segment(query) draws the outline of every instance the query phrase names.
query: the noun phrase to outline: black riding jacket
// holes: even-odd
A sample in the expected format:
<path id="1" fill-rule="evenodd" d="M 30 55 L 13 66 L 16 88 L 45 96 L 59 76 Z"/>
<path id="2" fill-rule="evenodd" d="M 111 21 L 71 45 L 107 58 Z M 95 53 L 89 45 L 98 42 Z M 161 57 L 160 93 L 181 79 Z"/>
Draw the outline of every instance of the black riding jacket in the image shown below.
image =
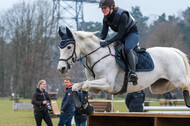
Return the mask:
<path id="1" fill-rule="evenodd" d="M 109 44 L 116 41 L 120 39 L 125 35 L 126 35 L 132 32 L 138 32 L 136 24 L 136 22 L 133 18 L 129 13 L 129 12 L 120 8 L 118 8 L 116 12 L 115 10 L 108 16 L 104 16 L 103 23 L 103 27 L 99 38 L 104 40 L 106 37 L 108 33 L 108 29 L 109 27 L 114 31 L 118 33 L 110 39 L 106 41 L 109 43 Z"/>
<path id="2" fill-rule="evenodd" d="M 142 90 L 138 92 L 128 93 L 126 97 L 125 102 L 129 110 L 129 112 L 143 112 L 143 106 L 145 98 L 145 92 Z"/>

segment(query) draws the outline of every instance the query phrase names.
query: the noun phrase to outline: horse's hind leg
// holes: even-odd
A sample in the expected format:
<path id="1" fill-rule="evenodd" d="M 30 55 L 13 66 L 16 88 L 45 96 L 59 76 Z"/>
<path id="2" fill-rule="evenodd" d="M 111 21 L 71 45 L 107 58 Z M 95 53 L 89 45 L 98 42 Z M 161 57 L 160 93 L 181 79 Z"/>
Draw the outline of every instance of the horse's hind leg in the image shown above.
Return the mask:
<path id="1" fill-rule="evenodd" d="M 184 100 L 187 107 L 190 107 L 190 94 L 189 96 L 190 92 L 190 77 L 187 77 L 187 83 L 189 84 L 188 87 L 184 88 L 183 93 Z"/>
<path id="2" fill-rule="evenodd" d="M 187 107 L 190 107 L 190 94 L 189 96 L 190 90 L 188 88 L 187 90 L 183 90 L 183 95 L 185 103 Z"/>

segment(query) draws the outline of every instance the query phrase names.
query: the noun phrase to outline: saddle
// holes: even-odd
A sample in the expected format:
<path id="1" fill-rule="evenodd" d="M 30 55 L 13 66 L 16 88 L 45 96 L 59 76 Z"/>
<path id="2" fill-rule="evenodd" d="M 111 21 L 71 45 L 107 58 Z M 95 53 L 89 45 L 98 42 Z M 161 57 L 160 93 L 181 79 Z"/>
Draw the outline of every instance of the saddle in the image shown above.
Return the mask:
<path id="1" fill-rule="evenodd" d="M 133 49 L 136 56 L 136 60 L 138 61 L 136 65 L 136 72 L 145 71 L 152 71 L 154 68 L 154 64 L 152 59 L 150 55 L 146 50 L 145 48 L 139 48 L 141 47 L 137 45 L 134 49 Z M 125 72 L 128 72 L 129 70 L 128 66 L 125 62 L 125 55 L 126 55 L 124 50 L 124 46 L 123 43 L 119 42 L 118 42 L 114 45 L 115 51 L 115 58 L 117 63 L 123 68 Z"/>
<path id="2" fill-rule="evenodd" d="M 125 72 L 124 81 L 123 85 L 120 91 L 117 93 L 115 94 L 121 94 L 126 92 L 127 91 L 128 81 L 129 69 L 128 65 L 125 60 L 126 60 L 125 55 L 126 55 L 124 49 L 124 44 L 120 42 L 116 42 L 114 46 L 115 50 L 115 59 L 118 64 L 122 67 Z M 133 49 L 136 56 L 137 63 L 136 66 L 136 72 L 143 71 L 152 71 L 154 68 L 154 64 L 152 59 L 150 55 L 146 50 L 147 49 L 141 48 L 138 46 L 137 46 Z"/>

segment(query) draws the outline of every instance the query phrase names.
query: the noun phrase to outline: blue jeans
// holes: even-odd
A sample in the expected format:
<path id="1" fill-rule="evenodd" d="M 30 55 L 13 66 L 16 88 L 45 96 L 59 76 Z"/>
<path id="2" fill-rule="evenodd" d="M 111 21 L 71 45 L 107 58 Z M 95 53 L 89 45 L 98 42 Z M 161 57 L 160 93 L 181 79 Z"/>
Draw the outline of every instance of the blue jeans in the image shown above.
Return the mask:
<path id="1" fill-rule="evenodd" d="M 73 118 L 74 113 L 62 113 L 62 111 L 59 117 L 59 121 L 58 126 L 62 126 L 66 125 L 67 126 L 71 126 L 72 116 Z"/>
<path id="2" fill-rule="evenodd" d="M 125 43 L 125 53 L 127 54 L 130 50 L 135 48 L 138 43 L 140 38 L 139 39 L 139 34 L 134 32 L 133 33 L 129 33 L 127 36 L 123 36 L 121 40 L 121 41 Z"/>
<path id="3" fill-rule="evenodd" d="M 76 123 L 76 126 L 86 126 L 86 121 L 84 121 L 80 123 Z"/>

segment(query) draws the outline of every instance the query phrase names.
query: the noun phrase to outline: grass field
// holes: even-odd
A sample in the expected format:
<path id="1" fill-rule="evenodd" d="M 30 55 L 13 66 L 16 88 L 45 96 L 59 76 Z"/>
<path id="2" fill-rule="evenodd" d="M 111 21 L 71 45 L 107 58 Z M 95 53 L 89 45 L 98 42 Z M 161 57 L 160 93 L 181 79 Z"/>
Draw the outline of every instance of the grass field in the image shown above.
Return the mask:
<path id="1" fill-rule="evenodd" d="M 33 114 L 33 110 L 23 110 L 13 111 L 13 101 L 10 100 L 10 98 L 0 98 L 0 126 L 34 126 L 36 125 L 35 120 Z M 56 126 L 59 120 L 59 118 L 52 118 L 53 125 Z M 22 99 L 19 101 L 24 102 L 30 102 L 30 100 L 28 99 Z M 46 125 L 43 120 L 42 125 L 42 126 L 46 126 Z"/>
<path id="2" fill-rule="evenodd" d="M 33 110 L 23 110 L 13 111 L 13 101 L 10 100 L 10 98 L 4 98 L 0 97 L 0 126 L 34 126 L 36 125 L 35 120 L 33 114 Z M 114 111 L 124 112 L 128 112 L 128 110 L 124 102 L 114 102 Z M 59 119 L 60 118 L 52 118 L 53 125 L 56 126 L 57 126 Z M 29 99 L 21 99 L 18 101 L 23 102 L 31 102 L 31 100 Z M 62 99 L 60 97 L 57 101 L 56 99 L 59 108 L 60 108 L 61 102 Z M 154 104 L 152 102 L 151 105 L 157 105 L 159 104 L 158 102 L 154 102 Z M 42 125 L 42 126 L 46 126 L 46 125 L 43 120 Z M 119 100 L 125 100 L 123 99 L 116 99 Z"/>

